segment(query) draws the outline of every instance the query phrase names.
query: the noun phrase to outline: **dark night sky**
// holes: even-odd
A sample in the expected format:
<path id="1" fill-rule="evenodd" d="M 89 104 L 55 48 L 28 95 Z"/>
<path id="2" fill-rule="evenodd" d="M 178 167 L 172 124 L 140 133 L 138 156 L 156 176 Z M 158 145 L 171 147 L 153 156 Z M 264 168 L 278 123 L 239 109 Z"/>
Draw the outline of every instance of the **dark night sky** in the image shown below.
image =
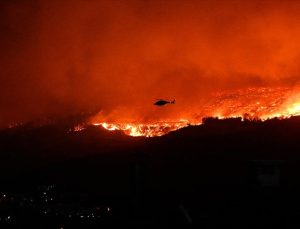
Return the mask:
<path id="1" fill-rule="evenodd" d="M 5 126 L 12 122 L 30 120 L 42 116 L 71 114 L 75 112 L 102 109 L 105 115 L 120 118 L 147 119 L 156 118 L 156 114 L 151 105 L 155 98 L 175 98 L 179 101 L 189 101 L 159 113 L 159 117 L 186 117 L 200 109 L 209 92 L 232 88 L 281 85 L 296 86 L 299 78 L 300 50 L 300 1 L 195 1 L 183 0 L 179 1 L 161 0 L 88 1 L 84 0 L 61 1 L 35 0 L 1 0 L 0 5 L 0 69 L 0 126 Z"/>

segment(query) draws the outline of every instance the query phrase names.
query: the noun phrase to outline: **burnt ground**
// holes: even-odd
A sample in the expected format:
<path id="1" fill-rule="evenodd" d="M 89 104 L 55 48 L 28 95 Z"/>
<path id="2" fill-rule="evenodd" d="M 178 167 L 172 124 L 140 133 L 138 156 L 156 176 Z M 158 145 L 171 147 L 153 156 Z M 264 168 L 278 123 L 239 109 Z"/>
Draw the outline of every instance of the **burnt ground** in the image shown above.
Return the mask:
<path id="1" fill-rule="evenodd" d="M 273 119 L 264 122 L 235 119 L 220 120 L 206 119 L 204 125 L 187 127 L 161 137 L 151 138 L 132 138 L 120 132 L 110 132 L 98 127 L 91 127 L 79 132 L 70 132 L 66 131 L 75 123 L 58 122 L 40 126 L 27 125 L 1 131 L 0 136 L 1 155 L 0 180 L 0 192 L 12 197 L 10 201 L 3 202 L 0 196 L 0 222 L 6 227 L 26 228 L 29 226 L 39 228 L 56 228 L 62 225 L 66 228 L 74 228 L 74 224 L 83 228 L 95 228 L 102 224 L 115 226 L 134 225 L 139 229 L 141 224 L 151 228 L 160 225 L 168 225 L 179 224 L 184 226 L 196 224 L 206 228 L 211 228 L 228 226 L 232 228 L 254 228 L 275 227 L 286 228 L 300 226 L 300 149 L 300 116 L 284 120 Z M 67 215 L 87 212 L 89 208 L 94 210 L 96 206 L 109 206 L 109 211 L 95 221 L 75 219 L 68 219 Z M 55 187 L 55 199 L 50 204 L 41 201 L 38 190 L 49 185 Z M 53 215 L 45 217 L 40 214 L 44 209 L 48 209 Z M 32 205 L 23 202 L 29 197 L 33 199 Z"/>

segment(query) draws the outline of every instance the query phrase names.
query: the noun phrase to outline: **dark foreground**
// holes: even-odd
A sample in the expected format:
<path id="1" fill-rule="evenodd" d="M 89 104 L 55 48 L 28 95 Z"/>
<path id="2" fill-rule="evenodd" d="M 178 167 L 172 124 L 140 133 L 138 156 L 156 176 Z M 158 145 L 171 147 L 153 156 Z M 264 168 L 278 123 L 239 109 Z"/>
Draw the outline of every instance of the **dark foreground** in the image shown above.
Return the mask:
<path id="1" fill-rule="evenodd" d="M 129 226 L 135 228 L 147 227 L 152 228 L 167 225 L 199 225 L 205 228 L 225 227 L 234 228 L 298 228 L 300 224 L 300 117 L 295 117 L 287 120 L 271 120 L 264 122 L 242 122 L 238 119 L 222 120 L 207 119 L 204 125 L 196 127 L 188 127 L 159 138 L 132 138 L 117 132 L 108 132 L 100 128 L 90 127 L 80 132 L 66 132 L 74 123 L 59 122 L 38 127 L 30 125 L 11 129 L 0 132 L 1 155 L 0 180 L 0 228 L 76 228 L 92 228 Z"/>

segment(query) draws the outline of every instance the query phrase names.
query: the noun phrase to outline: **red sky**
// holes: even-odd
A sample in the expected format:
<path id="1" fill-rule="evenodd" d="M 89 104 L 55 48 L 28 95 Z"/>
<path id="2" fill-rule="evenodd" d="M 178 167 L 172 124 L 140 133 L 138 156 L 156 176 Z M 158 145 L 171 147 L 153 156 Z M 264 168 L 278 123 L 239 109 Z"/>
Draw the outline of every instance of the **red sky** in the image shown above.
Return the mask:
<path id="1" fill-rule="evenodd" d="M 41 0 L 9 0 L 0 2 L 0 69 L 0 127 L 16 121 L 26 121 L 39 117 L 70 114 L 81 111 L 102 110 L 104 115 L 112 118 L 139 119 L 151 119 L 175 117 L 184 117 L 188 114 L 198 112 L 209 97 L 210 92 L 246 87 L 283 85 L 293 87 L 298 84 L 300 69 L 300 1 L 231 1 L 147 0 L 94 1 L 90 0 L 55 1 Z M 158 111 L 152 104 L 156 98 L 177 99 L 177 105 Z"/>

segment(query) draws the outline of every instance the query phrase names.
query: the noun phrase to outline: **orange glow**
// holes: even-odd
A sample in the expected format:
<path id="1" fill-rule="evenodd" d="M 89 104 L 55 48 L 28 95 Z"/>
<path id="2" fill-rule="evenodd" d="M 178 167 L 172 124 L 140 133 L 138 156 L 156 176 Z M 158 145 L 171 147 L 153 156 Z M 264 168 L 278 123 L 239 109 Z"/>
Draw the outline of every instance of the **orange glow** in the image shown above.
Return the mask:
<path id="1" fill-rule="evenodd" d="M 280 118 L 287 118 L 298 115 L 300 114 L 300 94 L 294 92 L 285 87 L 278 87 L 276 88 L 251 88 L 240 90 L 222 92 L 213 94 L 213 98 L 193 117 L 191 116 L 186 119 L 175 120 L 168 120 L 156 122 L 141 123 L 133 122 L 126 123 L 117 121 L 111 122 L 92 122 L 93 125 L 97 126 L 101 126 L 109 131 L 113 131 L 117 130 L 122 131 L 126 134 L 134 137 L 139 136 L 152 137 L 161 136 L 189 125 L 200 125 L 203 117 L 217 117 L 221 119 L 237 117 L 242 117 L 243 119 L 256 120 L 264 120 L 277 117 Z M 97 119 L 96 115 L 93 119 Z"/>
<path id="2" fill-rule="evenodd" d="M 15 0 L 1 2 L 0 12 L 1 16 L 0 60 L 0 130 L 13 122 L 12 126 L 46 117 L 66 117 L 74 114 L 102 112 L 87 122 L 100 125 L 109 130 L 122 130 L 127 134 L 134 136 L 159 136 L 190 124 L 200 124 L 203 117 L 214 116 L 222 118 L 232 117 L 259 118 L 263 120 L 274 117 L 287 117 L 300 114 L 300 101 L 298 97 L 300 90 L 300 1 L 288 0 L 211 0 L 207 1 L 191 0 L 162 0 L 158 1 L 126 0 L 111 1 L 107 0 L 89 1 L 80 0 L 66 1 L 53 0 L 49 1 L 37 0 L 31 1 Z M 152 104 L 156 98 L 171 100 L 175 97 L 176 103 L 171 106 L 156 107 Z M 78 126 L 73 131 L 83 129 Z"/>
<path id="3" fill-rule="evenodd" d="M 188 123 L 179 121 L 177 122 L 168 122 L 152 123 L 146 124 L 126 123 L 127 124 L 121 123 L 94 123 L 93 125 L 97 126 L 101 126 L 106 129 L 110 131 L 113 131 L 118 130 L 122 131 L 126 134 L 135 137 L 141 136 L 150 137 L 161 136 L 166 134 L 170 132 L 171 131 L 177 130 L 184 127 L 188 125 Z"/>
<path id="4" fill-rule="evenodd" d="M 85 125 L 83 124 L 79 124 L 70 129 L 69 130 L 68 132 L 77 132 L 81 131 L 85 129 Z"/>
<path id="5" fill-rule="evenodd" d="M 294 104 L 290 104 L 292 105 L 288 107 L 287 113 L 293 115 L 300 115 L 300 103 L 292 103 Z"/>

